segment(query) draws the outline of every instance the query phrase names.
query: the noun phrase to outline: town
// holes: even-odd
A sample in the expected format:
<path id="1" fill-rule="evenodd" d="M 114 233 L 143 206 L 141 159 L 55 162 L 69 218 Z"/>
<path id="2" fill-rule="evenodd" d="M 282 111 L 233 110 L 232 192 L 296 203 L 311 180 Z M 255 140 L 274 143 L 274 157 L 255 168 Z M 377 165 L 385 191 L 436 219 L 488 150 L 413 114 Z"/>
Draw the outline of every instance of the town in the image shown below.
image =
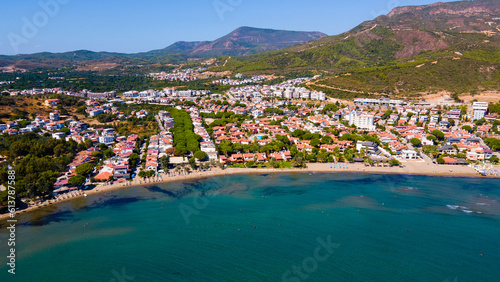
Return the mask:
<path id="1" fill-rule="evenodd" d="M 334 169 L 346 168 L 351 164 L 361 164 L 367 167 L 403 167 L 412 164 L 468 166 L 484 176 L 498 176 L 499 172 L 491 165 L 498 164 L 500 122 L 496 113 L 489 113 L 490 104 L 482 102 L 442 105 L 390 99 L 356 99 L 352 101 L 341 101 L 329 98 L 324 93 L 308 90 L 300 85 L 312 78 L 297 78 L 274 85 L 259 85 L 235 87 L 218 94 L 205 90 L 177 90 L 171 87 L 160 90 L 137 91 L 96 93 L 86 90 L 77 93 L 60 89 L 38 89 L 4 92 L 3 96 L 68 96 L 80 99 L 78 111 L 84 118 L 69 115 L 61 105 L 60 98 L 46 98 L 42 104 L 50 111 L 48 116 L 37 116 L 12 120 L 0 125 L 0 131 L 11 136 L 31 133 L 81 145 L 81 149 L 56 179 L 52 193 L 56 200 L 83 194 L 86 188 L 115 184 L 128 185 L 158 181 L 203 171 L 228 168 L 299 169 L 315 163 L 323 163 Z M 126 123 L 151 125 L 151 130 L 139 134 L 130 132 L 117 125 Z"/>
<path id="2" fill-rule="evenodd" d="M 194 69 L 188 68 L 190 69 L 180 70 L 175 70 L 171 72 L 150 73 L 149 76 L 157 80 L 183 81 L 184 82 L 198 80 L 198 74 L 201 72 L 205 71 L 207 69 L 203 68 Z"/>

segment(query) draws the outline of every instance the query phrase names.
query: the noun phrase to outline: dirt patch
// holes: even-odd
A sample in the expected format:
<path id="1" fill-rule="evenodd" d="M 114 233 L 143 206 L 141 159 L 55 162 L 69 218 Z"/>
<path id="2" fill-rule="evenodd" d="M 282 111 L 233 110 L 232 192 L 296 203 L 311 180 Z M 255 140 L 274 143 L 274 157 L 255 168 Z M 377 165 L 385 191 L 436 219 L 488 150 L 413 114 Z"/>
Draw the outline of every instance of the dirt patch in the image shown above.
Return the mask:
<path id="1" fill-rule="evenodd" d="M 489 102 L 495 103 L 500 101 L 500 91 L 485 91 L 473 96 L 469 94 L 459 96 L 460 99 L 467 103 L 469 103 L 476 99 L 479 102 L 486 102 L 491 103 Z M 435 94 L 423 94 L 420 99 L 425 99 L 426 102 L 438 104 L 439 103 L 444 103 L 452 101 L 451 97 L 450 99 L 451 92 L 445 91 L 441 91 Z"/>
<path id="2" fill-rule="evenodd" d="M 481 102 L 496 103 L 500 101 L 500 91 L 499 91 L 493 90 L 495 91 L 485 91 L 479 94 L 473 96 L 471 95 L 460 96 L 460 100 L 461 99 L 468 102 L 472 102 L 474 100 L 478 100 L 476 101 Z"/>
<path id="3" fill-rule="evenodd" d="M 231 75 L 231 71 L 218 72 L 214 72 L 208 71 L 206 72 L 204 72 L 199 75 L 198 76 L 199 79 L 205 79 L 213 77 L 220 77 L 227 76 Z"/>

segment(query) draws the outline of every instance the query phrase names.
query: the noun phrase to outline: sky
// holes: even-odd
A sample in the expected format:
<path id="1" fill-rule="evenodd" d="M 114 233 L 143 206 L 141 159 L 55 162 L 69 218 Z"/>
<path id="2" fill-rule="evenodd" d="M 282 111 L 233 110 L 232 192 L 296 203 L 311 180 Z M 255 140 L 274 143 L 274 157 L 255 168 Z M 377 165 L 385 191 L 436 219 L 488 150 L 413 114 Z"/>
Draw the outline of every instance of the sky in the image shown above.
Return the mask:
<path id="1" fill-rule="evenodd" d="M 437 0 L 303 0 L 274 1 L 270 0 L 181 0 L 177 1 L 165 0 L 122 0 L 118 1 L 96 0 L 0 0 L 0 55 L 26 54 L 44 52 L 62 52 L 78 50 L 104 51 L 126 53 L 146 52 L 152 50 L 164 48 L 177 41 L 194 41 L 215 40 L 242 26 L 302 31 L 319 31 L 332 36 L 347 31 L 365 21 L 387 13 L 397 6 L 431 4 Z"/>

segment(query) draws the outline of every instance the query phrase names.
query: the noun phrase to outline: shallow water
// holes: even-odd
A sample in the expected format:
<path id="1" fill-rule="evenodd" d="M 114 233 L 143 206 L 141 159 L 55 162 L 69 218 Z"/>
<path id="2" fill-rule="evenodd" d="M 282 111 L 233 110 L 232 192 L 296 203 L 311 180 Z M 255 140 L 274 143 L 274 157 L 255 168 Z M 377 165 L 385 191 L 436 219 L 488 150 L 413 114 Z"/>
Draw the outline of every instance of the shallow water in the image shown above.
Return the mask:
<path id="1" fill-rule="evenodd" d="M 492 179 L 452 178 L 394 175 L 347 174 L 291 174 L 276 174 L 224 176 L 144 187 L 133 187 L 78 199 L 42 210 L 18 216 L 19 224 L 16 236 L 16 276 L 8 274 L 6 263 L 8 234 L 4 225 L 0 234 L 0 281 L 112 281 L 202 281 L 279 281 L 286 277 L 290 281 L 469 281 L 498 281 L 500 257 L 500 205 L 500 181 Z M 321 244 L 330 241 L 326 248 Z"/>

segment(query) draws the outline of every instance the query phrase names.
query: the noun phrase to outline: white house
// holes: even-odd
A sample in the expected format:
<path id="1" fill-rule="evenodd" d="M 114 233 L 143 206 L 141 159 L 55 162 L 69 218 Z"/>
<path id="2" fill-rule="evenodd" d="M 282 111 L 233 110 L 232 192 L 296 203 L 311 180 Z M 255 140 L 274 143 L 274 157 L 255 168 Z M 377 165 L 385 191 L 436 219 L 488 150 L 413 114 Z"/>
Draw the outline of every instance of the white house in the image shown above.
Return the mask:
<path id="1" fill-rule="evenodd" d="M 106 135 L 104 136 L 99 136 L 99 143 L 110 144 L 114 142 L 114 137 L 110 135 Z"/>
<path id="2" fill-rule="evenodd" d="M 401 156 L 403 159 L 410 160 L 418 159 L 418 155 L 416 151 L 412 150 L 403 150 Z"/>

